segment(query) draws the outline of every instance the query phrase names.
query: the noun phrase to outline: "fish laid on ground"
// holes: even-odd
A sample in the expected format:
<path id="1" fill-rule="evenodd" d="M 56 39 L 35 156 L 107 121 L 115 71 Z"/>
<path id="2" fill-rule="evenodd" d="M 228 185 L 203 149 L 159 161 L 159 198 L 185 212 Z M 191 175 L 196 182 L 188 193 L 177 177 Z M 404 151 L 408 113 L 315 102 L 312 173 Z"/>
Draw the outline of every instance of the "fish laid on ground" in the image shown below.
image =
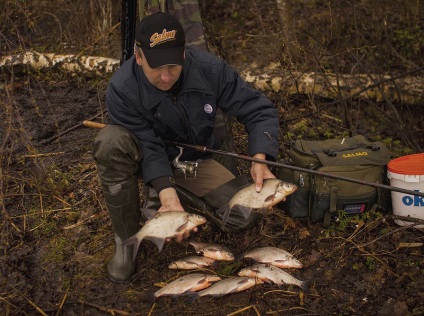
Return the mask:
<path id="1" fill-rule="evenodd" d="M 270 264 L 277 267 L 282 268 L 302 268 L 303 266 L 301 262 L 297 259 L 289 252 L 283 249 L 275 247 L 261 247 L 248 251 L 243 254 L 243 258 L 249 258 L 261 263 Z"/>
<path id="2" fill-rule="evenodd" d="M 307 287 L 308 281 L 303 281 L 296 278 L 290 274 L 277 267 L 271 265 L 261 264 L 256 264 L 249 267 L 241 269 L 237 275 L 242 276 L 261 279 L 266 283 L 279 285 L 286 284 L 290 284 L 295 285 L 299 287 L 304 291 Z"/>
<path id="3" fill-rule="evenodd" d="M 228 294 L 240 292 L 250 288 L 257 284 L 263 284 L 264 282 L 257 278 L 244 277 L 238 276 L 240 277 L 230 277 L 219 281 L 206 289 L 193 294 L 192 298 L 195 299 L 199 297 L 205 296 L 209 296 L 220 297 Z"/>
<path id="4" fill-rule="evenodd" d="M 215 259 L 210 258 L 202 256 L 198 256 L 192 255 L 193 256 L 189 256 L 176 260 L 169 264 L 169 269 L 179 269 L 184 270 L 199 269 L 210 266 L 214 263 L 215 263 Z"/>
<path id="5" fill-rule="evenodd" d="M 258 212 L 265 213 L 266 210 L 270 210 L 273 206 L 283 200 L 287 196 L 291 194 L 297 190 L 297 185 L 290 183 L 275 178 L 273 179 L 265 179 L 263 185 L 261 192 L 256 192 L 256 184 L 254 183 L 242 189 L 235 194 L 228 203 L 224 205 L 217 210 L 217 213 L 223 214 L 223 224 L 227 222 L 231 209 L 236 208 L 240 210 L 245 218 L 248 218 L 252 211 L 254 210 Z"/>
<path id="6" fill-rule="evenodd" d="M 173 281 L 154 293 L 154 296 L 157 298 L 163 296 L 173 296 L 186 295 L 196 291 L 202 290 L 207 288 L 217 281 L 221 280 L 220 276 L 206 274 L 202 273 L 194 273 L 185 275 Z"/>
<path id="7" fill-rule="evenodd" d="M 194 248 L 196 252 L 197 253 L 209 258 L 222 261 L 233 261 L 235 258 L 234 254 L 226 247 L 222 245 L 218 244 L 210 243 L 206 243 L 200 242 L 192 241 L 188 243 L 191 244 Z"/>
<path id="8" fill-rule="evenodd" d="M 170 211 L 166 212 L 158 212 L 154 217 L 147 221 L 137 233 L 123 242 L 124 245 L 135 244 L 134 253 L 134 261 L 139 247 L 142 240 L 145 239 L 149 240 L 156 244 L 160 252 L 162 249 L 166 239 L 171 238 L 184 233 L 193 229 L 193 228 L 206 222 L 206 218 L 200 215 L 179 211 Z"/>

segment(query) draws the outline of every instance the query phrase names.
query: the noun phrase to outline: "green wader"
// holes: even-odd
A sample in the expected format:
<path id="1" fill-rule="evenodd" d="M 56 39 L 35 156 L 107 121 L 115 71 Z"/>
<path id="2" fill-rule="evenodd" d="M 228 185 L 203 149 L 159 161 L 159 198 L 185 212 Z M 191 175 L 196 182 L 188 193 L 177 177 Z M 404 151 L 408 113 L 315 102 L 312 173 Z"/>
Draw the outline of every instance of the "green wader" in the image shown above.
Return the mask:
<path id="1" fill-rule="evenodd" d="M 108 125 L 98 133 L 93 145 L 93 155 L 96 162 L 99 178 L 103 191 L 106 204 L 115 234 L 115 252 L 107 267 L 107 272 L 110 279 L 114 281 L 123 281 L 127 280 L 134 274 L 135 268 L 135 263 L 133 260 L 134 245 L 123 246 L 122 242 L 133 235 L 138 231 L 140 223 L 140 212 L 138 182 L 138 167 L 142 157 L 138 142 L 135 136 L 127 132 L 127 130 L 118 126 Z M 113 137 L 115 130 L 119 137 Z"/>

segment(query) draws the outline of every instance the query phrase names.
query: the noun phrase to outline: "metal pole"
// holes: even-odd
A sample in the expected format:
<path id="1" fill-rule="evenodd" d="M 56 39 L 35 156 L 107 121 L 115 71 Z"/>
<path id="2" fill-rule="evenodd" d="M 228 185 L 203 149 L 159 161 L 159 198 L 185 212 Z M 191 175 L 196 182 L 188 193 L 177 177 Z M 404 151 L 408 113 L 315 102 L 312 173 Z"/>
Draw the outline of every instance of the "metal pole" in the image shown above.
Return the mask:
<path id="1" fill-rule="evenodd" d="M 320 176 L 341 180 L 350 182 L 369 186 L 381 189 L 384 189 L 417 196 L 424 197 L 424 192 L 419 192 L 405 189 L 382 184 L 376 183 L 372 183 L 357 179 L 350 178 L 331 174 L 322 172 L 316 170 L 299 167 L 282 163 L 279 163 L 266 160 L 259 159 L 244 155 L 218 150 L 208 149 L 207 147 L 198 145 L 193 145 L 182 143 L 170 141 L 166 141 L 166 143 L 171 144 L 177 146 L 185 147 L 194 149 L 201 152 L 207 152 L 231 157 L 244 160 L 266 164 L 278 168 L 282 168 L 299 171 Z M 84 126 L 95 128 L 102 128 L 106 126 L 105 124 L 86 120 L 82 122 Z"/>
<path id="2" fill-rule="evenodd" d="M 121 24 L 122 46 L 122 54 L 120 63 L 121 65 L 126 61 L 133 55 L 134 51 L 134 41 L 136 20 L 137 4 L 137 0 L 122 0 Z"/>
<path id="3" fill-rule="evenodd" d="M 222 155 L 228 156 L 244 160 L 266 164 L 275 167 L 280 168 L 284 168 L 321 176 L 336 179 L 350 182 L 387 190 L 392 191 L 413 195 L 424 197 L 424 192 L 419 192 L 405 189 L 382 184 L 378 183 L 372 183 L 357 179 L 350 178 L 327 173 L 321 172 L 316 170 L 299 167 L 287 164 L 274 162 L 266 160 L 259 159 L 252 157 L 224 151 L 218 150 L 209 149 L 205 146 L 193 145 L 176 142 L 167 141 L 167 143 L 177 146 L 181 146 L 194 149 L 201 152 L 207 152 Z"/>

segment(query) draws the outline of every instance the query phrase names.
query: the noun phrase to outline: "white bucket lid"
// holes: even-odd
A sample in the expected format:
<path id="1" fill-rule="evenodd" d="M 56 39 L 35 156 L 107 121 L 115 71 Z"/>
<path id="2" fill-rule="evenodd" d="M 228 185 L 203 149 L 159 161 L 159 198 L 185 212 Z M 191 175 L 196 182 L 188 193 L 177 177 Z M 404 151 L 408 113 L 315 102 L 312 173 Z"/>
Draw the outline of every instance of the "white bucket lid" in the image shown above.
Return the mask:
<path id="1" fill-rule="evenodd" d="M 400 174 L 388 171 L 387 172 L 387 178 L 390 179 L 396 179 L 401 180 L 405 182 L 411 182 L 413 183 L 424 182 L 424 175 L 416 175 Z"/>

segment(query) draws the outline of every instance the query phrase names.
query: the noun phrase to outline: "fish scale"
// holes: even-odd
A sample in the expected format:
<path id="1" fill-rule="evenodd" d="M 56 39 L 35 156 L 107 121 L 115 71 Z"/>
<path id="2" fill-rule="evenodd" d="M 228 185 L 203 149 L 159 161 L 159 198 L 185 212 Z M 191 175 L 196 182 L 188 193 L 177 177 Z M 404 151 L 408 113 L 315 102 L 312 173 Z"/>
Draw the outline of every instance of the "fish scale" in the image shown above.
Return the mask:
<path id="1" fill-rule="evenodd" d="M 199 273 L 192 273 L 181 277 L 173 281 L 154 293 L 154 296 L 157 298 L 161 296 L 176 296 L 186 294 L 197 291 L 202 290 L 210 286 L 214 282 L 221 280 L 219 276 L 207 274 Z"/>
<path id="2" fill-rule="evenodd" d="M 169 269 L 179 269 L 183 270 L 194 269 L 198 269 L 212 265 L 215 261 L 214 259 L 202 256 L 188 256 L 175 261 L 174 261 L 169 264 Z"/>
<path id="3" fill-rule="evenodd" d="M 154 217 L 147 221 L 137 233 L 123 242 L 124 245 L 130 245 L 134 243 L 135 247 L 133 259 L 135 260 L 139 246 L 142 240 L 145 239 L 149 240 L 156 244 L 160 252 L 162 249 L 166 239 L 175 237 L 177 235 L 183 234 L 187 231 L 193 230 L 191 229 L 206 222 L 206 218 L 200 215 L 179 211 L 169 211 L 165 212 L 158 212 Z"/>
<path id="4" fill-rule="evenodd" d="M 307 281 L 303 281 L 296 278 L 290 274 L 277 267 L 271 265 L 261 264 L 256 264 L 249 267 L 241 269 L 238 274 L 240 276 L 258 278 L 262 280 L 266 283 L 273 283 L 277 285 L 288 284 L 296 285 L 302 289 L 305 290 L 308 283 Z"/>
<path id="5" fill-rule="evenodd" d="M 289 252 L 283 249 L 276 247 L 261 247 L 248 251 L 243 254 L 243 258 L 249 258 L 261 263 L 270 264 L 280 268 L 301 268 L 303 267 L 302 263 Z"/>
<path id="6" fill-rule="evenodd" d="M 297 185 L 273 178 L 273 179 L 264 179 L 262 190 L 259 192 L 256 191 L 256 184 L 254 183 L 238 191 L 227 204 L 225 204 L 218 209 L 216 213 L 223 214 L 223 218 L 222 220 L 224 225 L 228 220 L 231 209 L 236 208 L 241 211 L 245 219 L 249 217 L 252 211 L 263 212 L 270 209 L 281 201 L 287 196 L 291 194 L 297 190 Z"/>
<path id="7" fill-rule="evenodd" d="M 194 293 L 194 298 L 205 296 L 213 296 L 218 297 L 226 295 L 232 293 L 243 291 L 252 287 L 255 285 L 265 283 L 261 280 L 256 278 L 244 277 L 238 276 L 240 277 L 232 277 L 221 280 L 206 289 L 196 293 Z"/>
<path id="8" fill-rule="evenodd" d="M 226 261 L 233 261 L 235 258 L 234 254 L 230 252 L 228 248 L 224 246 L 219 244 L 210 243 L 206 243 L 200 242 L 192 241 L 188 243 L 191 244 L 195 249 L 196 253 L 200 254 L 206 257 L 217 260 Z"/>

